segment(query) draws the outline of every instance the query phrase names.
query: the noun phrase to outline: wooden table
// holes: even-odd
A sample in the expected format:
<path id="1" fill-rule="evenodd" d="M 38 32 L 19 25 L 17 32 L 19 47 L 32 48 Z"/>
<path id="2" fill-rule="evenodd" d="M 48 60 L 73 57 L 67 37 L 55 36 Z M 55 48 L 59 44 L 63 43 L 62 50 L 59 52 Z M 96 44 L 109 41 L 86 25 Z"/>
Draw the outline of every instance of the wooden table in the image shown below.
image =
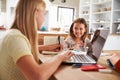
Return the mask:
<path id="1" fill-rule="evenodd" d="M 52 79 L 53 80 L 120 80 L 120 73 L 117 72 L 113 70 L 112 73 L 105 73 L 94 71 L 90 71 L 84 72 L 86 71 L 81 71 L 81 69 L 79 68 L 72 68 L 72 65 L 62 64 L 55 73 L 55 74 L 52 75 L 56 78 Z M 99 61 L 98 59 L 98 64 L 104 65 L 105 66 L 109 69 L 110 69 L 108 65 L 107 64 L 106 59 L 110 56 L 103 55 L 105 56 L 100 56 Z M 40 59 L 44 62 L 53 57 L 53 55 L 44 55 L 40 54 Z M 120 53 L 120 51 L 104 51 L 108 54 L 117 53 Z"/>

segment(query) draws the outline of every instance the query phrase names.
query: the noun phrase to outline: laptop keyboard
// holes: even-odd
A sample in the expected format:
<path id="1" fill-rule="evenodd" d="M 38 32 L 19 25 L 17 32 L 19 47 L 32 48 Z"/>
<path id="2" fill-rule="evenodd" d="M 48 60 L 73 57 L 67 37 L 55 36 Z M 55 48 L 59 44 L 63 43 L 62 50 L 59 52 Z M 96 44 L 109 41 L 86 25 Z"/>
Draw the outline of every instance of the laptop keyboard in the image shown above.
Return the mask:
<path id="1" fill-rule="evenodd" d="M 94 61 L 87 56 L 83 55 L 74 55 L 71 57 L 74 62 L 87 62 L 85 63 L 90 62 L 92 61 L 92 62 Z"/>

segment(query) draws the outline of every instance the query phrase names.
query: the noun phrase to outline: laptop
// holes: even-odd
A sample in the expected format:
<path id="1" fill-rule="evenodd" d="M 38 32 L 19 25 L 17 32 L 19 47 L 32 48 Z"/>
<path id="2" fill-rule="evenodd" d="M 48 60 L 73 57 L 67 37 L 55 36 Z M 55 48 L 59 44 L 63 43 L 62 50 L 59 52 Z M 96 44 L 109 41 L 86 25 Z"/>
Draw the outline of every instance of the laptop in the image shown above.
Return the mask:
<path id="1" fill-rule="evenodd" d="M 62 62 L 65 63 L 88 63 L 93 64 L 97 63 L 98 60 L 101 53 L 102 49 L 104 46 L 104 45 L 109 33 L 109 30 L 105 30 L 103 29 L 99 30 L 97 29 L 94 34 L 92 39 L 90 43 L 92 44 L 89 46 L 87 51 L 85 52 L 87 53 L 82 53 L 81 55 L 81 51 L 79 55 L 78 51 L 76 55 L 76 52 L 69 60 Z"/>

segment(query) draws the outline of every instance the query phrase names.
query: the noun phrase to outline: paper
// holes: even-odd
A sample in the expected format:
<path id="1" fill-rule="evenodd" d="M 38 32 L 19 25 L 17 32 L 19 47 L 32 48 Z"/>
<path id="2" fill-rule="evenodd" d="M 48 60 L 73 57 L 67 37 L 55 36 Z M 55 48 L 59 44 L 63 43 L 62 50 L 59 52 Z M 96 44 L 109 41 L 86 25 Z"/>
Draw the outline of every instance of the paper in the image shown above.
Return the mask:
<path id="1" fill-rule="evenodd" d="M 86 55 L 87 52 L 82 51 L 74 49 L 75 50 L 71 50 L 71 52 L 73 52 L 75 54 L 82 54 Z"/>
<path id="2" fill-rule="evenodd" d="M 42 54 L 46 54 L 53 55 L 60 53 L 59 52 L 47 51 L 42 51 Z"/>

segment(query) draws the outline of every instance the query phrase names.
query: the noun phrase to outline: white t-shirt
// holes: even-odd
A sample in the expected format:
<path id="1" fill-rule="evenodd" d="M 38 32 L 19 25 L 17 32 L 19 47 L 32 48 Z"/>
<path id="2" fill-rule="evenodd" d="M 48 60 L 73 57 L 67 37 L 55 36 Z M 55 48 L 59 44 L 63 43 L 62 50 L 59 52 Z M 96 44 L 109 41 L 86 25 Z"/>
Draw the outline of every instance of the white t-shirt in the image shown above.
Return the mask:
<path id="1" fill-rule="evenodd" d="M 67 48 L 75 47 L 74 46 L 78 44 L 73 40 L 73 38 L 69 36 L 65 39 L 64 46 L 65 50 Z M 87 46 L 85 45 L 90 43 L 90 40 L 86 38 L 84 43 L 84 47 L 85 47 Z M 81 46 L 79 49 L 79 50 L 83 50 Z"/>

